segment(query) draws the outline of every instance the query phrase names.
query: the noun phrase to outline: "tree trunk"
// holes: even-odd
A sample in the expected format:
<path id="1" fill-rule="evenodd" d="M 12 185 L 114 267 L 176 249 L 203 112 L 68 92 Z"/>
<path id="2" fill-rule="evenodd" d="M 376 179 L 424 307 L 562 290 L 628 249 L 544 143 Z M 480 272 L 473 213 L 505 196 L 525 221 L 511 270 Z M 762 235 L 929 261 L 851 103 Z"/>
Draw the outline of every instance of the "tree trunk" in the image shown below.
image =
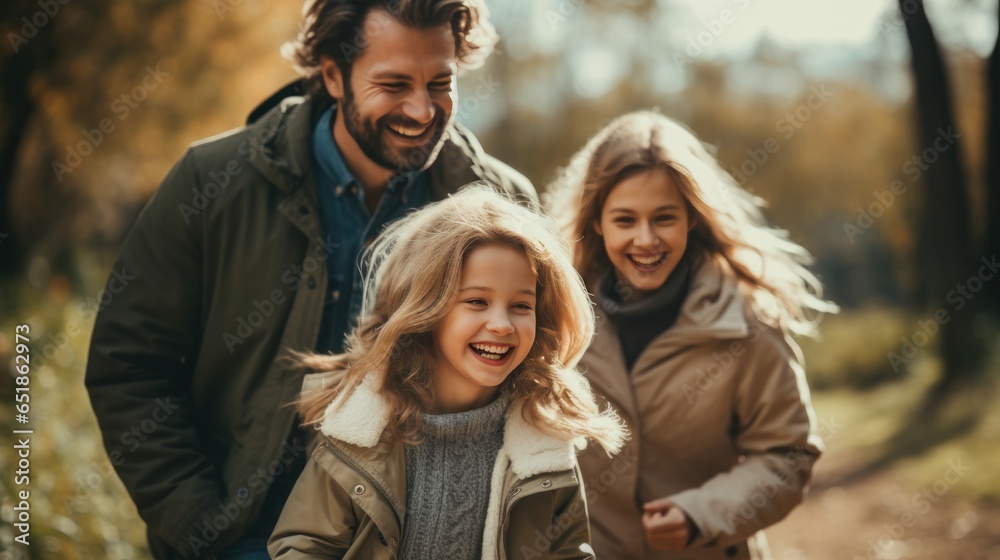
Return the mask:
<path id="1" fill-rule="evenodd" d="M 972 327 L 975 305 L 967 300 L 960 310 L 952 301 L 962 291 L 952 292 L 965 284 L 976 270 L 970 223 L 970 207 L 966 180 L 961 157 L 961 139 L 957 137 L 948 77 L 937 41 L 921 0 L 899 0 L 912 53 L 911 64 L 914 76 L 915 97 L 919 134 L 918 150 L 913 161 L 922 172 L 925 189 L 924 207 L 920 218 L 918 236 L 918 273 L 924 275 L 929 292 L 925 301 L 935 311 L 944 307 L 951 319 L 940 325 L 940 350 L 944 370 L 938 388 L 942 392 L 976 375 L 984 350 L 982 344 L 974 335 Z"/>
<path id="2" fill-rule="evenodd" d="M 0 61 L 0 77 L 4 86 L 0 89 L 0 277 L 11 277 L 19 271 L 24 258 L 24 247 L 14 230 L 13 218 L 14 214 L 11 190 L 21 145 L 27 131 L 28 124 L 35 111 L 35 105 L 28 90 L 29 80 L 33 72 L 34 50 L 38 45 L 29 43 L 26 47 L 18 43 L 19 52 L 6 51 Z M 1 11 L 4 21 L 13 21 L 14 5 L 8 5 Z M 19 33 L 19 26 L 14 25 L 15 33 Z"/>
<path id="3" fill-rule="evenodd" d="M 1000 33 L 998 33 L 997 40 L 987 65 L 987 119 L 985 164 L 986 168 L 987 230 L 983 254 L 989 260 L 995 255 L 1000 259 Z M 1000 318 L 1000 277 L 987 284 L 988 302 L 990 312 L 994 318 Z M 1000 26 L 1000 2 L 998 2 L 997 19 Z"/>

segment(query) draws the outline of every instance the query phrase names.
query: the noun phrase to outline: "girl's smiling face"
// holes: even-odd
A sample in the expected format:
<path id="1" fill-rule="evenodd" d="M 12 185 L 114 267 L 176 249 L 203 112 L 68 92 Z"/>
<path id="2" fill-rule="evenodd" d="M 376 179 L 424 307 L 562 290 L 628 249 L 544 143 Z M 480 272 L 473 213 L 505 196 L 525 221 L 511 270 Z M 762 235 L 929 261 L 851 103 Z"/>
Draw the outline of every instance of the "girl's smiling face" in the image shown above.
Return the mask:
<path id="1" fill-rule="evenodd" d="M 486 245 L 474 249 L 467 255 L 463 264 L 455 303 L 433 332 L 434 343 L 437 360 L 434 377 L 437 413 L 445 413 L 465 411 L 484 406 L 493 400 L 501 383 L 521 364 L 530 351 L 535 338 L 536 326 L 536 294 L 537 278 L 523 250 L 503 245 Z"/>
<path id="2" fill-rule="evenodd" d="M 617 279 L 635 290 L 629 299 L 639 298 L 661 287 L 675 268 L 686 250 L 689 229 L 695 225 L 688 215 L 686 200 L 664 168 L 653 168 L 634 173 L 615 185 L 609 193 L 601 211 L 599 223 L 594 226 L 598 234 L 602 236 L 606 253 L 615 269 Z"/>

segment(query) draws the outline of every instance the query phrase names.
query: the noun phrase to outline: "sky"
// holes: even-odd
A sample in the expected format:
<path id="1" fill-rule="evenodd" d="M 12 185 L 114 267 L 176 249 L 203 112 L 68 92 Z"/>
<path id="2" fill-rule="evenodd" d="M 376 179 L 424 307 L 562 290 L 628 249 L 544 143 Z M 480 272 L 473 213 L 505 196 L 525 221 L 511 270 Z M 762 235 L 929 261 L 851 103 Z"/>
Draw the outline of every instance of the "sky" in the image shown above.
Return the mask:
<path id="1" fill-rule="evenodd" d="M 861 46 L 869 43 L 881 34 L 905 43 L 901 13 L 897 0 L 660 0 L 668 16 L 669 33 L 694 38 L 701 32 L 717 29 L 705 54 L 726 56 L 753 47 L 765 35 L 787 48 L 811 45 L 840 46 Z M 528 25 L 533 49 L 554 48 L 569 33 L 579 32 L 578 23 L 579 7 L 599 4 L 627 11 L 631 0 L 486 0 L 494 15 L 506 21 L 497 21 L 499 27 L 506 27 L 505 38 Z M 926 0 L 925 4 L 933 25 L 941 40 L 950 46 L 966 46 L 984 57 L 990 52 L 996 38 L 996 0 Z M 729 14 L 722 23 L 726 9 Z"/>
<path id="2" fill-rule="evenodd" d="M 688 85 L 687 68 L 676 58 L 692 44 L 698 52 L 689 59 L 738 61 L 749 57 L 765 39 L 788 51 L 796 52 L 809 75 L 765 76 L 754 74 L 734 76 L 734 86 L 765 91 L 793 91 L 810 80 L 861 76 L 857 68 L 872 59 L 889 61 L 875 86 L 887 98 L 902 99 L 909 95 L 909 49 L 898 0 L 658 0 L 663 7 L 661 16 L 663 35 L 672 47 L 665 53 L 662 48 L 646 49 L 647 57 L 654 59 L 652 80 L 659 94 L 674 94 Z M 627 75 L 627 56 L 641 50 L 643 39 L 635 34 L 637 16 L 627 8 L 639 0 L 486 0 L 510 56 L 528 59 L 538 53 L 565 53 L 565 66 L 576 94 L 586 98 L 599 99 Z M 989 55 L 996 40 L 997 0 L 924 0 L 929 17 L 940 42 L 948 49 L 966 48 L 984 57 Z M 534 107 L 558 106 L 560 92 L 549 90 L 550 76 L 539 76 L 538 86 L 519 93 Z M 598 19 L 580 17 L 584 7 L 596 10 L 596 6 L 606 6 L 608 16 Z M 498 115 L 481 111 L 470 125 L 489 125 Z M 741 64 L 729 64 L 733 72 L 740 73 Z"/>
<path id="3" fill-rule="evenodd" d="M 755 44 L 765 33 L 779 44 L 789 47 L 821 44 L 833 46 L 858 46 L 867 43 L 878 34 L 902 28 L 898 3 L 893 0 L 672 0 L 668 5 L 688 11 L 693 20 L 702 24 L 694 25 L 694 32 L 706 29 L 705 22 L 720 21 L 720 14 L 727 9 L 732 13 L 731 19 L 711 45 L 719 53 L 739 51 Z M 985 9 L 978 11 L 963 12 L 956 7 L 964 3 L 958 0 L 926 0 L 927 11 L 935 29 L 946 42 L 964 44 L 984 56 L 989 53 L 996 38 L 996 3 L 971 2 Z M 955 14 L 962 14 L 960 22 Z"/>
<path id="4" fill-rule="evenodd" d="M 766 33 L 778 43 L 789 46 L 813 43 L 842 44 L 860 44 L 870 39 L 878 18 L 884 14 L 886 2 L 867 0 L 842 0 L 834 1 L 799 0 L 794 2 L 774 0 L 702 0 L 677 2 L 672 3 L 689 11 L 692 18 L 702 24 L 693 26 L 692 32 L 706 30 L 722 22 L 722 14 L 726 9 L 732 14 L 728 23 L 723 23 L 723 30 L 712 44 L 714 50 L 723 51 L 739 50 L 756 43 L 759 37 Z"/>

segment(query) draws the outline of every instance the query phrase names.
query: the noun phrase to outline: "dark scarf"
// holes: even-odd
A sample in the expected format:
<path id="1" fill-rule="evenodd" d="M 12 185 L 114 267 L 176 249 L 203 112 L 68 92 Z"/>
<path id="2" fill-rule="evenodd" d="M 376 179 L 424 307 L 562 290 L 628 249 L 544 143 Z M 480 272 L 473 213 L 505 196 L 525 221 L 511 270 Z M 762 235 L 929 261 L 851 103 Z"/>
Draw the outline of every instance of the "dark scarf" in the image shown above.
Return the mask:
<path id="1" fill-rule="evenodd" d="M 626 365 L 630 373 L 636 360 L 642 352 L 655 337 L 672 326 L 677 318 L 688 291 L 691 267 L 685 255 L 661 287 L 636 302 L 624 302 L 615 289 L 616 275 L 613 269 L 606 273 L 598 285 L 597 302 L 604 314 L 616 325 Z"/>

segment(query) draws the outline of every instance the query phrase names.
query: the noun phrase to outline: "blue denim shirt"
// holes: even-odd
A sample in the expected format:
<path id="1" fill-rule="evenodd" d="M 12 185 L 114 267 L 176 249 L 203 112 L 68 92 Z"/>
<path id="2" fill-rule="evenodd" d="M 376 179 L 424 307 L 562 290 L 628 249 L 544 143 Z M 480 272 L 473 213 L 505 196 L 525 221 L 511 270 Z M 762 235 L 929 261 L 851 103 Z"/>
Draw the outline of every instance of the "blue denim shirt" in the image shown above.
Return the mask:
<path id="1" fill-rule="evenodd" d="M 361 310 L 363 276 L 359 268 L 361 251 L 390 223 L 408 212 L 427 203 L 429 194 L 427 173 L 415 171 L 395 176 L 389 182 L 373 216 L 366 208 L 364 190 L 348 168 L 333 138 L 332 131 L 334 108 L 330 107 L 322 116 L 314 129 L 313 142 L 313 155 L 316 163 L 319 210 L 325 237 L 333 241 L 335 249 L 327 260 L 328 286 L 316 351 L 339 353 L 343 352 L 345 336 L 353 327 Z"/>

